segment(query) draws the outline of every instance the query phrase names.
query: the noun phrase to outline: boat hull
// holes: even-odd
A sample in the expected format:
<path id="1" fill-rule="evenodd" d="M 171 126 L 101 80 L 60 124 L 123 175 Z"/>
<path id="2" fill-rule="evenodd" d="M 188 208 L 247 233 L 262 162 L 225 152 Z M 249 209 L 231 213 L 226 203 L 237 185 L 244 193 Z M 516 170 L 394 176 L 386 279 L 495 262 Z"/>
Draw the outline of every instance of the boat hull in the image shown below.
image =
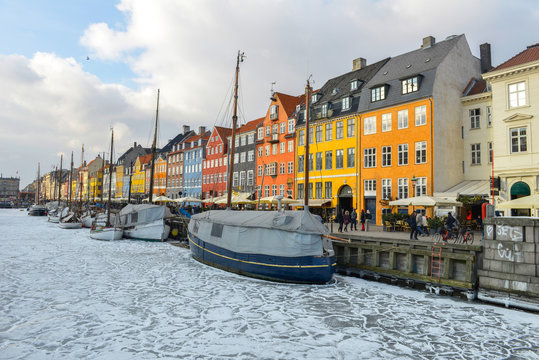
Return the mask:
<path id="1" fill-rule="evenodd" d="M 80 222 L 61 222 L 60 220 L 59 225 L 59 227 L 65 229 L 81 229 L 82 227 L 82 223 Z"/>
<path id="2" fill-rule="evenodd" d="M 53 215 L 49 215 L 48 217 L 48 221 L 52 223 L 59 223 L 60 218 L 58 217 L 60 216 Z"/>
<path id="3" fill-rule="evenodd" d="M 163 241 L 167 239 L 170 231 L 170 225 L 165 224 L 163 220 L 158 220 L 145 224 L 138 224 L 132 227 L 126 228 L 123 229 L 123 235 L 125 238 L 141 240 L 148 241 Z"/>
<path id="4" fill-rule="evenodd" d="M 251 277 L 267 280 L 282 282 L 317 284 L 323 284 L 330 281 L 335 271 L 336 264 L 334 256 L 313 256 L 291 257 L 276 256 L 260 254 L 251 254 L 239 253 L 211 244 L 200 239 L 191 233 L 189 233 L 189 240 L 192 257 L 197 260 L 205 264 L 231 272 Z"/>
<path id="5" fill-rule="evenodd" d="M 47 215 L 47 211 L 46 208 L 42 207 L 38 207 L 32 206 L 34 207 L 31 207 L 28 213 L 29 216 L 45 216 Z"/>
<path id="6" fill-rule="evenodd" d="M 90 216 L 87 216 L 82 219 L 82 223 L 83 227 L 87 228 L 91 228 L 94 219 Z"/>
<path id="7" fill-rule="evenodd" d="M 104 228 L 99 228 L 90 230 L 90 237 L 93 239 L 98 240 L 109 241 L 118 240 L 122 239 L 123 235 L 123 229 L 116 227 L 102 227 Z"/>

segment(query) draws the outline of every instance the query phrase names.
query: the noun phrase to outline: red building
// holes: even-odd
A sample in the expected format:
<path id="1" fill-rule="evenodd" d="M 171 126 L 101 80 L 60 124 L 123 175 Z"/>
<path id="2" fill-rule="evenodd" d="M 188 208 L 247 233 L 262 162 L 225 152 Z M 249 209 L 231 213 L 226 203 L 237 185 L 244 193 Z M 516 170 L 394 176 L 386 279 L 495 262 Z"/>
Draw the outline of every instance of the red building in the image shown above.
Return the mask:
<path id="1" fill-rule="evenodd" d="M 227 187 L 227 165 L 228 143 L 227 138 L 232 134 L 232 129 L 216 126 L 211 133 L 208 143 L 206 145 L 206 157 L 203 162 L 202 175 L 202 199 L 220 196 L 226 193 Z"/>
<path id="2" fill-rule="evenodd" d="M 281 195 L 294 198 L 294 167 L 295 145 L 295 113 L 298 107 L 302 102 L 304 95 L 296 96 L 292 96 L 280 93 L 275 93 L 267 113 L 261 125 L 257 130 L 256 151 L 257 167 L 256 176 L 258 188 L 258 194 L 264 197 L 275 195 Z"/>

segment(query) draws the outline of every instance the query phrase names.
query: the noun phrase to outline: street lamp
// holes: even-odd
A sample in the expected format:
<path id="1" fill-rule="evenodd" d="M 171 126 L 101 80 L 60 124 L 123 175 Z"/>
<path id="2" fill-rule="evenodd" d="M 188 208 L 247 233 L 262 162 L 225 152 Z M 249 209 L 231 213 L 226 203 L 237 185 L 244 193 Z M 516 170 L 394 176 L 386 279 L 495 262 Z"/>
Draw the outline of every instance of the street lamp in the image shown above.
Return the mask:
<path id="1" fill-rule="evenodd" d="M 417 179 L 414 174 L 412 178 L 411 177 L 412 187 L 412 197 L 415 196 L 415 184 L 417 180 Z"/>

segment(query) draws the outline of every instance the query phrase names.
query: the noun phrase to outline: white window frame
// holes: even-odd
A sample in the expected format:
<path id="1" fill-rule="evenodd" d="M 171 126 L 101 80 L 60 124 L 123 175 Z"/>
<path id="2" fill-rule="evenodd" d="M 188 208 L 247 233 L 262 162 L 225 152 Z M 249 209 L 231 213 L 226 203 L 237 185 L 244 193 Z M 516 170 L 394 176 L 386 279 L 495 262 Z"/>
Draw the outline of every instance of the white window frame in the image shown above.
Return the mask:
<path id="1" fill-rule="evenodd" d="M 398 197 L 399 199 L 408 198 L 409 196 L 409 179 L 407 178 L 398 178 Z"/>
<path id="2" fill-rule="evenodd" d="M 509 140 L 510 148 L 510 153 L 523 153 L 528 151 L 528 140 L 527 142 L 528 134 L 528 130 L 526 126 L 522 127 L 514 128 L 509 129 L 509 133 L 510 141 Z M 516 151 L 514 145 L 514 140 L 516 140 Z M 522 149 L 524 145 L 525 149 Z M 524 134 L 521 132 L 524 131 Z"/>
<path id="3" fill-rule="evenodd" d="M 372 116 L 364 118 L 364 135 L 376 134 L 376 116 Z"/>
<path id="4" fill-rule="evenodd" d="M 415 126 L 421 126 L 426 125 L 427 121 L 426 116 L 426 105 L 423 105 L 415 107 Z"/>
<path id="5" fill-rule="evenodd" d="M 381 115 L 381 127 L 382 127 L 381 131 L 383 132 L 387 132 L 392 130 L 392 114 L 390 113 L 386 113 Z"/>
<path id="6" fill-rule="evenodd" d="M 472 109 L 469 109 L 470 129 L 479 129 L 480 127 L 480 108 L 476 108 Z"/>
<path id="7" fill-rule="evenodd" d="M 508 108 L 511 109 L 521 107 L 527 105 L 527 86 L 526 81 L 521 81 L 514 83 L 507 85 L 508 103 Z"/>
<path id="8" fill-rule="evenodd" d="M 392 146 L 382 146 L 382 153 L 381 151 L 382 158 L 382 162 L 381 166 L 384 167 L 388 167 L 392 166 Z"/>
<path id="9" fill-rule="evenodd" d="M 427 163 L 427 142 L 425 141 L 415 142 L 415 164 L 423 164 Z"/>
<path id="10" fill-rule="evenodd" d="M 470 145 L 471 147 L 471 165 L 480 165 L 481 163 L 481 144 L 479 143 L 475 143 Z"/>
<path id="11" fill-rule="evenodd" d="M 406 142 L 406 144 L 398 144 L 398 166 L 404 166 L 409 165 L 409 146 Z"/>
<path id="12" fill-rule="evenodd" d="M 391 198 L 392 188 L 392 179 L 390 178 L 383 178 L 385 179 L 381 179 L 381 193 L 382 199 L 387 200 L 388 200 Z"/>
<path id="13" fill-rule="evenodd" d="M 369 148 L 365 148 L 364 151 L 364 157 L 363 166 L 365 168 L 376 168 L 376 147 L 373 147 Z"/>

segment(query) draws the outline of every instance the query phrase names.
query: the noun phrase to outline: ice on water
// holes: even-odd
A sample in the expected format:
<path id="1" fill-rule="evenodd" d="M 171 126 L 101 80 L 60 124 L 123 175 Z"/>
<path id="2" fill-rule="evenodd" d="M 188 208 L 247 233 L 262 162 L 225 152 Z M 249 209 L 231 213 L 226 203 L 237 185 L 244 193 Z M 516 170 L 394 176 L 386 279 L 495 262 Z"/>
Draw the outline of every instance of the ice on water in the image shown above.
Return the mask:
<path id="1" fill-rule="evenodd" d="M 0 210 L 0 359 L 151 359 L 155 358 L 218 359 L 422 359 L 438 358 L 457 359 L 539 359 L 539 315 L 453 299 L 338 275 L 334 284 L 321 286 L 279 284 L 242 277 L 205 266 L 191 259 L 188 251 L 168 244 L 131 241 L 105 242 L 90 240 L 88 230 L 64 230 L 40 217 L 28 217 L 26 211 Z"/>

